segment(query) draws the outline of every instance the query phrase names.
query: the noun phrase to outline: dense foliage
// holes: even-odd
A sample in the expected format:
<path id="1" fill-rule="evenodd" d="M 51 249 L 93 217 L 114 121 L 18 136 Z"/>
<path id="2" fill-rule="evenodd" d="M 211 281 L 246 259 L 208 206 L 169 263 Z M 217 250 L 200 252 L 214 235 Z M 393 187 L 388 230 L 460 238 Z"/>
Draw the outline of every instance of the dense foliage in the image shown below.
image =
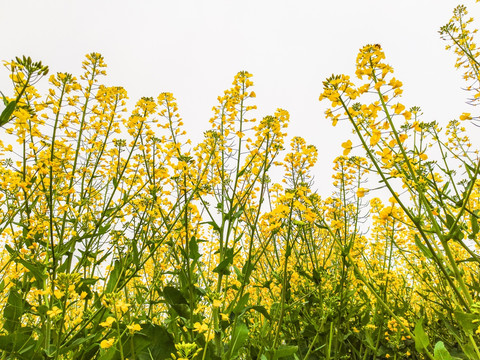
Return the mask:
<path id="1" fill-rule="evenodd" d="M 334 194 L 322 199 L 315 191 L 311 172 L 317 158 L 317 149 L 296 136 L 284 152 L 289 113 L 282 109 L 258 121 L 250 115 L 255 108 L 252 75 L 242 71 L 235 76 L 232 86 L 219 97 L 202 143 L 190 145 L 172 93 L 139 100 L 131 114 L 126 116 L 126 90 L 100 85 L 106 66 L 100 53 L 88 54 L 79 78 L 65 72 L 49 76 L 49 93 L 40 96 L 34 85 L 48 73 L 48 68 L 25 57 L 5 63 L 14 86 L 13 97 L 4 96 L 5 108 L 0 117 L 0 251 L 1 359 L 426 359 L 480 359 L 480 238 L 479 234 L 480 190 L 478 150 L 466 134 L 463 121 L 474 125 L 476 119 L 466 112 L 442 129 L 436 122 L 423 122 L 420 108 L 401 105 L 402 82 L 394 77 L 380 45 L 367 45 L 360 50 L 356 63 L 357 84 L 346 74 L 327 78 L 320 99 L 331 105 L 325 114 L 334 124 L 349 123 L 358 139 L 343 143 L 343 154 L 334 161 Z M 465 7 L 459 6 L 441 34 L 458 56 L 457 67 L 463 69 L 475 106 L 480 96 L 480 55 Z M 379 186 L 389 193 L 386 201 L 369 196 Z M 283 169 L 283 182 L 275 184 L 270 175 Z M 362 156 L 348 156 L 353 147 Z"/>

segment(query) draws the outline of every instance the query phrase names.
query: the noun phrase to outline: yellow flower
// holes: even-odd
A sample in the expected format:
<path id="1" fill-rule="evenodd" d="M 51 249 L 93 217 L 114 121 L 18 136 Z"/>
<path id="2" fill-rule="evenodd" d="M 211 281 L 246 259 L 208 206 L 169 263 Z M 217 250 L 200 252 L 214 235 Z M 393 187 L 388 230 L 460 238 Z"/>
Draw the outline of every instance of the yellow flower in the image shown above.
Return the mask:
<path id="1" fill-rule="evenodd" d="M 390 216 L 392 212 L 392 208 L 390 207 L 385 207 L 380 213 L 379 215 L 380 219 L 385 220 Z"/>
<path id="2" fill-rule="evenodd" d="M 405 108 L 406 107 L 402 104 L 398 103 L 398 104 L 392 106 L 392 107 L 394 110 L 395 114 L 399 114 L 402 113 L 402 112 Z"/>
<path id="3" fill-rule="evenodd" d="M 419 131 L 423 131 L 422 130 L 418 121 L 415 121 L 412 126 L 415 130 L 416 131 L 421 132 Z"/>
<path id="4" fill-rule="evenodd" d="M 213 307 L 220 307 L 222 304 L 220 300 L 216 299 L 213 301 Z"/>
<path id="5" fill-rule="evenodd" d="M 208 332 L 204 334 L 205 338 L 205 341 L 208 342 L 214 339 L 215 335 L 214 332 Z"/>
<path id="6" fill-rule="evenodd" d="M 54 317 L 55 317 L 60 314 L 61 314 L 62 311 L 57 306 L 53 306 L 52 309 L 52 310 L 47 311 L 47 315 L 53 318 Z"/>
<path id="7" fill-rule="evenodd" d="M 127 328 L 131 331 L 129 332 L 133 334 L 135 332 L 142 330 L 142 327 L 138 324 L 132 323 L 131 325 L 127 325 Z"/>
<path id="8" fill-rule="evenodd" d="M 332 125 L 335 126 L 336 126 L 337 123 L 339 119 L 340 115 L 341 114 L 338 114 L 332 117 Z"/>
<path id="9" fill-rule="evenodd" d="M 383 150 L 377 154 L 381 155 L 382 160 L 384 163 L 388 163 L 391 160 L 392 156 L 392 150 L 389 148 L 383 148 Z"/>
<path id="10" fill-rule="evenodd" d="M 107 340 L 102 340 L 100 344 L 100 346 L 102 349 L 106 349 L 111 347 L 114 343 L 115 342 L 115 338 L 114 337 Z"/>
<path id="11" fill-rule="evenodd" d="M 361 188 L 359 188 L 356 193 L 358 198 L 364 197 L 366 193 L 370 192 L 369 191 L 369 189 Z"/>
<path id="12" fill-rule="evenodd" d="M 394 77 L 390 80 L 389 85 L 393 87 L 391 88 L 394 89 L 401 87 L 403 84 L 402 82 L 398 80 Z"/>
<path id="13" fill-rule="evenodd" d="M 347 140 L 346 142 L 342 143 L 341 147 L 342 146 L 344 148 L 343 155 L 346 156 L 349 154 L 352 149 L 352 144 L 351 140 Z"/>
<path id="14" fill-rule="evenodd" d="M 370 146 L 375 146 L 379 141 L 381 137 L 381 131 L 377 129 L 375 129 L 372 131 L 372 135 L 370 139 Z"/>
<path id="15" fill-rule="evenodd" d="M 208 330 L 208 325 L 203 323 L 196 322 L 194 325 L 194 331 L 196 331 L 200 333 L 202 333 Z"/>
<path id="16" fill-rule="evenodd" d="M 462 113 L 462 115 L 460 115 L 460 120 L 468 120 L 472 119 L 471 114 L 469 113 Z"/>
<path id="17" fill-rule="evenodd" d="M 404 143 L 403 142 L 408 138 L 408 135 L 406 134 L 400 134 L 399 136 L 400 142 Z"/>
<path id="18" fill-rule="evenodd" d="M 386 82 L 381 80 L 382 81 L 378 81 L 377 84 L 376 82 L 374 86 L 375 90 L 379 90 L 381 87 L 381 86 L 385 85 Z"/>
<path id="19" fill-rule="evenodd" d="M 100 326 L 107 328 L 110 328 L 115 321 L 115 318 L 110 316 L 108 317 L 107 317 L 106 321 L 105 321 L 101 323 L 100 322 Z"/>
<path id="20" fill-rule="evenodd" d="M 123 313 L 127 312 L 129 307 L 130 307 L 130 304 L 123 302 L 125 301 L 120 300 L 116 302 L 115 306 L 117 311 L 121 311 L 119 312 Z"/>

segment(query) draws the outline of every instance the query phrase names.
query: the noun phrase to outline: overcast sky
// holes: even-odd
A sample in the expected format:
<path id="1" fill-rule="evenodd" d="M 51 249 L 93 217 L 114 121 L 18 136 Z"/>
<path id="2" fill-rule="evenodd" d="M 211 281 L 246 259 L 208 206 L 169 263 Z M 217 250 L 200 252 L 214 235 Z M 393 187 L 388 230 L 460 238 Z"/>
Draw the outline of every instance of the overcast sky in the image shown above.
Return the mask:
<path id="1" fill-rule="evenodd" d="M 125 87 L 132 102 L 143 96 L 155 96 L 164 91 L 173 92 L 188 131 L 194 141 L 198 141 L 203 131 L 208 129 L 212 106 L 216 105 L 216 97 L 230 86 L 234 76 L 240 70 L 253 72 L 259 117 L 271 114 L 279 107 L 289 110 L 291 117 L 289 136 L 301 136 L 318 148 L 320 156 L 316 169 L 317 187 L 329 187 L 333 158 L 341 153 L 340 144 L 352 136 L 346 123 L 332 127 L 323 114 L 327 105 L 318 101 L 324 79 L 334 73 L 354 74 L 355 59 L 359 48 L 368 43 L 380 43 L 386 54 L 387 60 L 396 70 L 395 76 L 404 83 L 404 103 L 408 106 L 418 105 L 423 109 L 425 122 L 435 120 L 444 123 L 465 111 L 475 113 L 465 104 L 466 94 L 460 89 L 463 85 L 460 72 L 454 69 L 454 54 L 444 51 L 445 43 L 439 38 L 438 29 L 448 21 L 457 2 L 444 0 L 318 0 L 314 1 L 248 0 L 169 0 L 90 1 L 70 0 L 52 1 L 48 0 L 14 1 L 2 0 L 0 14 L 1 46 L 1 60 L 10 60 L 16 56 L 27 55 L 49 66 L 51 73 L 59 71 L 79 74 L 84 55 L 95 51 L 103 54 L 108 65 L 105 84 Z M 480 5 L 470 0 L 464 2 L 480 26 Z M 0 71 L 0 91 L 11 91 L 7 70 Z"/>

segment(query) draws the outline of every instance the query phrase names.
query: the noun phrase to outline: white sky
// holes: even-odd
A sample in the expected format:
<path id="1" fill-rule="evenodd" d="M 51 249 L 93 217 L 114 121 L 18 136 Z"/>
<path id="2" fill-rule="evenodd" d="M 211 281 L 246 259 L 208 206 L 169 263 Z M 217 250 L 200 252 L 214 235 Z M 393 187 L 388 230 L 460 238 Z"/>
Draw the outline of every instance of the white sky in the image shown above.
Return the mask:
<path id="1" fill-rule="evenodd" d="M 95 51 L 103 54 L 108 65 L 106 84 L 126 87 L 132 103 L 142 96 L 155 96 L 164 91 L 173 92 L 190 137 L 196 142 L 208 128 L 212 105 L 216 105 L 216 97 L 230 86 L 234 76 L 240 70 L 253 72 L 259 117 L 271 114 L 279 107 L 289 110 L 291 117 L 289 135 L 303 137 L 318 148 L 320 156 L 316 169 L 316 184 L 322 195 L 327 195 L 330 189 L 332 160 L 341 153 L 340 143 L 351 137 L 347 123 L 339 123 L 334 129 L 324 116 L 327 103 L 319 103 L 318 97 L 322 89 L 322 81 L 333 73 L 354 74 L 355 59 L 358 49 L 367 43 L 380 43 L 386 54 L 387 60 L 396 70 L 395 76 L 404 83 L 403 101 L 408 106 L 419 105 L 425 114 L 424 121 L 437 120 L 444 123 L 465 111 L 475 113 L 465 104 L 466 94 L 459 89 L 464 85 L 460 72 L 454 69 L 454 55 L 444 50 L 445 42 L 439 39 L 438 29 L 448 21 L 457 2 L 444 0 L 296 0 L 204 0 L 136 1 L 50 0 L 1 0 L 0 16 L 1 50 L 0 60 L 10 60 L 16 56 L 27 55 L 48 65 L 51 73 L 59 71 L 80 75 L 84 55 Z M 7 70 L 0 71 L 0 90 L 7 93 L 11 90 Z M 480 6 L 470 0 L 465 3 L 473 16 L 480 15 Z"/>

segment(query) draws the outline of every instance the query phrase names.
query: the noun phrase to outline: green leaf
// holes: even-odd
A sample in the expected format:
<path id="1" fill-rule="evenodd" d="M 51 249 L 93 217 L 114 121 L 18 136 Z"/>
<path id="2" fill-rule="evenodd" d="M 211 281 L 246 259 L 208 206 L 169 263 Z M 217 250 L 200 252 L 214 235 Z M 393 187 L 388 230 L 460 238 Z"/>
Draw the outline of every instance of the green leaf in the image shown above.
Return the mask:
<path id="1" fill-rule="evenodd" d="M 120 357 L 118 354 L 119 352 L 116 347 L 110 347 L 99 357 L 99 360 L 116 360 L 117 358 L 120 359 Z"/>
<path id="2" fill-rule="evenodd" d="M 213 270 L 213 272 L 225 275 L 230 275 L 231 271 L 230 272 L 229 267 L 232 263 L 232 262 L 229 258 L 225 259 Z"/>
<path id="3" fill-rule="evenodd" d="M 220 232 L 220 228 L 215 221 L 211 221 L 207 222 L 200 223 L 203 224 L 211 225 L 215 231 Z"/>
<path id="4" fill-rule="evenodd" d="M 166 303 L 180 316 L 186 318 L 190 315 L 190 311 L 187 301 L 183 294 L 177 289 L 171 286 L 165 286 L 162 293 Z"/>
<path id="5" fill-rule="evenodd" d="M 227 359 L 234 359 L 238 357 L 238 353 L 244 344 L 248 337 L 248 328 L 243 322 L 239 322 L 235 328 L 229 343 L 229 351 L 227 355 Z"/>
<path id="6" fill-rule="evenodd" d="M 298 351 L 298 346 L 280 345 L 276 351 L 275 352 L 274 359 L 284 358 L 285 357 L 290 356 L 294 354 Z"/>
<path id="7" fill-rule="evenodd" d="M 478 329 L 478 325 L 477 321 L 479 320 L 479 316 L 474 314 L 465 313 L 460 311 L 455 311 L 454 314 L 456 320 L 463 330 L 468 334 L 472 334 L 474 330 Z"/>
<path id="8" fill-rule="evenodd" d="M 192 236 L 189 243 L 189 258 L 195 260 L 193 261 L 197 261 L 201 256 L 200 252 L 199 254 L 199 249 L 197 240 L 196 238 Z"/>
<path id="9" fill-rule="evenodd" d="M 248 302 L 249 298 L 249 293 L 245 293 L 238 301 L 233 310 L 233 312 L 237 315 L 239 315 L 245 308 Z"/>
<path id="10" fill-rule="evenodd" d="M 252 272 L 255 268 L 254 264 L 252 264 L 249 260 L 247 263 L 246 262 L 242 268 L 242 275 L 239 279 L 240 281 L 240 278 L 245 280 L 247 284 L 249 283 L 251 274 Z"/>
<path id="11" fill-rule="evenodd" d="M 3 93 L 3 92 L 0 91 L 0 93 L 2 96 L 3 102 L 5 106 L 7 106 L 9 102 L 8 100 Z"/>
<path id="12" fill-rule="evenodd" d="M 271 320 L 271 316 L 269 314 L 267 310 L 264 306 L 256 305 L 254 306 L 250 306 L 245 309 L 245 311 L 252 310 L 254 310 L 262 314 L 266 319 Z"/>
<path id="13" fill-rule="evenodd" d="M 422 243 L 418 235 L 416 233 L 414 236 L 415 242 L 417 246 L 425 257 L 429 259 L 433 258 L 432 257 L 432 254 L 428 248 Z"/>
<path id="14" fill-rule="evenodd" d="M 20 325 L 20 319 L 24 311 L 24 301 L 19 293 L 16 288 L 11 288 L 7 303 L 4 309 L 3 315 L 5 320 L 4 327 L 7 331 L 11 333 L 15 331 Z"/>
<path id="15" fill-rule="evenodd" d="M 429 345 L 429 341 L 428 337 L 424 331 L 422 323 L 423 319 L 419 319 L 416 324 L 414 329 L 415 343 L 415 347 L 418 352 L 421 352 L 426 349 Z"/>
<path id="16" fill-rule="evenodd" d="M 87 360 L 94 359 L 99 350 L 99 346 L 98 342 L 90 343 L 89 345 L 85 344 L 81 347 L 80 348 L 80 352 L 76 355 L 76 359 L 83 360 Z"/>
<path id="17" fill-rule="evenodd" d="M 163 326 L 148 324 L 141 324 L 142 328 L 140 332 L 134 334 L 133 339 L 136 355 L 138 360 L 146 360 L 157 359 L 162 360 L 167 359 L 171 359 L 171 353 L 176 353 L 176 351 L 173 338 Z"/>
<path id="18" fill-rule="evenodd" d="M 452 227 L 455 222 L 455 220 L 450 214 L 446 214 L 446 224 L 449 229 Z"/>
<path id="19" fill-rule="evenodd" d="M 233 265 L 233 268 L 235 273 L 237 277 L 237 280 L 241 282 L 242 282 L 244 276 L 243 275 L 241 270 L 240 272 L 240 270 L 237 266 Z"/>
<path id="20" fill-rule="evenodd" d="M 117 287 L 119 286 L 121 278 L 123 271 L 120 261 L 116 260 L 114 266 L 114 267 L 110 274 L 108 282 L 106 288 L 105 293 L 110 293 L 114 292 Z"/>
<path id="21" fill-rule="evenodd" d="M 225 257 L 220 263 L 213 271 L 213 272 L 225 275 L 230 275 L 230 272 L 231 273 L 229 268 L 232 263 L 233 265 L 233 260 L 234 256 L 233 252 L 233 248 L 227 248 L 225 252 Z"/>
<path id="22" fill-rule="evenodd" d="M 99 265 L 105 261 L 110 254 L 107 251 L 103 256 L 95 261 L 95 265 Z M 96 256 L 97 256 L 102 252 L 100 251 L 96 253 L 95 253 L 94 257 L 96 260 Z M 82 260 L 87 258 L 82 257 Z"/>
<path id="23" fill-rule="evenodd" d="M 435 345 L 434 350 L 434 359 L 437 360 L 453 360 L 453 358 L 445 347 L 444 343 L 442 341 L 438 341 Z"/>
<path id="24" fill-rule="evenodd" d="M 471 343 L 466 343 L 462 344 L 460 341 L 460 346 L 464 354 L 460 354 L 465 356 L 462 357 L 464 358 L 469 359 L 478 359 L 477 353 Z M 459 358 L 455 357 L 455 360 L 462 360 L 462 358 Z"/>
<path id="25" fill-rule="evenodd" d="M 243 208 L 241 209 L 232 215 L 231 219 L 233 220 L 237 220 L 242 215 L 244 211 L 243 212 Z"/>
<path id="26" fill-rule="evenodd" d="M 163 290 L 163 294 L 166 302 L 172 305 L 188 304 L 188 302 L 180 291 L 174 287 L 170 286 L 166 286 Z"/>
<path id="27" fill-rule="evenodd" d="M 11 256 L 16 257 L 17 255 L 17 254 L 13 248 L 12 248 L 7 244 L 5 244 L 5 249 L 9 252 Z"/>
<path id="28" fill-rule="evenodd" d="M 40 354 L 41 348 L 39 342 L 33 339 L 32 335 L 33 329 L 29 327 L 19 327 L 14 333 L 0 336 L 0 349 L 4 351 L 3 355 L 12 355 L 8 358 L 23 360 L 39 360 L 44 358 Z"/>
<path id="29" fill-rule="evenodd" d="M 80 334 L 75 338 L 71 338 L 67 343 L 63 345 L 59 351 L 60 354 L 64 354 L 77 348 L 81 345 L 88 341 L 93 340 L 99 335 L 99 334 L 95 332 L 85 337 L 81 336 L 81 334 Z"/>
<path id="30" fill-rule="evenodd" d="M 0 126 L 2 126 L 6 125 L 9 121 L 12 115 L 15 110 L 17 104 L 16 101 L 11 101 L 6 107 L 3 111 L 0 116 Z"/>
<path id="31" fill-rule="evenodd" d="M 16 260 L 29 270 L 30 273 L 35 277 L 36 281 L 36 285 L 38 289 L 43 289 L 44 285 L 44 281 L 47 277 L 46 270 L 46 266 L 40 263 L 32 263 L 26 260 L 19 257 Z"/>
<path id="32" fill-rule="evenodd" d="M 479 230 L 478 220 L 476 216 L 472 214 L 471 213 L 470 217 L 472 233 L 468 236 L 470 239 L 474 239 L 479 232 L 480 228 Z"/>
<path id="33" fill-rule="evenodd" d="M 376 348 L 373 341 L 371 332 L 370 331 L 366 331 L 365 334 L 365 339 L 370 349 L 375 350 Z"/>

